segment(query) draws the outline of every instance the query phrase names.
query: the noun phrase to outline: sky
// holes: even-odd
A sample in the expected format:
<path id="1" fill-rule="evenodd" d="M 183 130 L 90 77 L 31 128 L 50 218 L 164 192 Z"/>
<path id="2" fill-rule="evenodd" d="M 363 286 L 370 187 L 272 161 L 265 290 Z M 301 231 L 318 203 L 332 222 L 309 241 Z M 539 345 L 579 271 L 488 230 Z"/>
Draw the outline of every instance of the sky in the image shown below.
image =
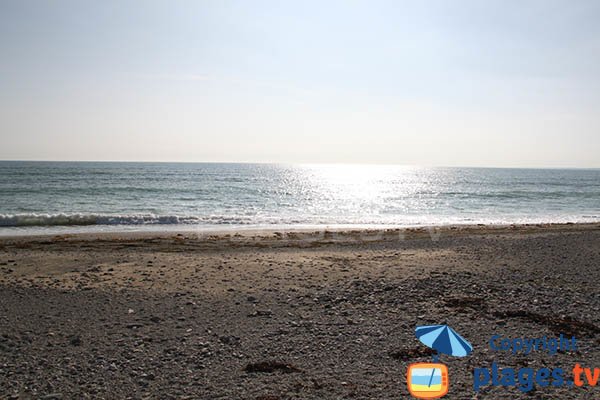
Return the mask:
<path id="1" fill-rule="evenodd" d="M 6 1 L 0 2 L 0 160 L 75 160 L 314 163 L 369 163 L 450 166 L 536 167 L 600 167 L 600 1 L 429 1 L 90 1 Z"/>

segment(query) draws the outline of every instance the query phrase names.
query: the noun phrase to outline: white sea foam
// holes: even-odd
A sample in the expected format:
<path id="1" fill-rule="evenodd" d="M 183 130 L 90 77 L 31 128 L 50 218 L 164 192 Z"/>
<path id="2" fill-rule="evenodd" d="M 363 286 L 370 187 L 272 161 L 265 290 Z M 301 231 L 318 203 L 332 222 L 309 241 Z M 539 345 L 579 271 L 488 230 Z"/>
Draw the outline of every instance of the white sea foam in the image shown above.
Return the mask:
<path id="1" fill-rule="evenodd" d="M 309 226 L 372 227 L 394 227 L 479 224 L 502 225 L 514 223 L 521 224 L 583 222 L 600 222 L 599 216 L 576 216 L 572 215 L 556 216 L 544 216 L 512 218 L 458 218 L 450 216 L 425 216 L 390 219 L 323 218 L 302 221 L 281 216 L 264 217 L 230 216 L 217 215 L 205 216 L 186 216 L 143 214 L 121 215 L 74 213 L 43 214 L 30 213 L 12 215 L 0 214 L 0 227 L 4 228 L 19 227 L 86 226 L 141 226 L 164 225 L 203 225 L 264 226 L 276 225 L 293 227 L 302 225 Z"/>
<path id="2" fill-rule="evenodd" d="M 203 222 L 199 218 L 195 217 L 184 217 L 172 215 L 154 215 L 150 214 L 144 215 L 116 215 L 94 214 L 67 214 L 63 213 L 57 214 L 33 214 L 0 215 L 0 227 L 7 227 L 44 226 L 74 226 L 97 225 L 129 225 L 174 224 L 195 224 Z"/>

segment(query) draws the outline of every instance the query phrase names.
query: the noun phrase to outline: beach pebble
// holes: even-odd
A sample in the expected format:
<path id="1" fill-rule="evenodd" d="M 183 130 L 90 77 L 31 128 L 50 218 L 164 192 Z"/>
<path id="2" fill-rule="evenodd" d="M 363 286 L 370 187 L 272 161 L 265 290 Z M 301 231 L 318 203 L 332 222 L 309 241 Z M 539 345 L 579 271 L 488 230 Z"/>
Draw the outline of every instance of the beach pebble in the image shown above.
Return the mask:
<path id="1" fill-rule="evenodd" d="M 69 343 L 74 346 L 80 346 L 82 343 L 81 337 L 78 335 L 74 335 L 69 338 Z"/>
<path id="2" fill-rule="evenodd" d="M 257 303 L 258 301 L 259 300 L 255 297 L 250 295 L 251 296 L 247 296 L 247 301 L 253 303 Z"/>

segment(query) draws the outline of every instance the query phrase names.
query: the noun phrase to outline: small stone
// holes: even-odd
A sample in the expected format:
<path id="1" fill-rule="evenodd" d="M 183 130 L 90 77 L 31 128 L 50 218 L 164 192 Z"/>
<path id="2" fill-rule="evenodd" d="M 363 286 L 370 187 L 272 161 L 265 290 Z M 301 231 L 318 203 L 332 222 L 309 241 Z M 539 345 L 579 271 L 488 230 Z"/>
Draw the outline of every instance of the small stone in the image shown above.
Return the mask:
<path id="1" fill-rule="evenodd" d="M 78 335 L 74 335 L 69 338 L 69 340 L 70 344 L 74 346 L 80 346 L 82 343 L 81 337 Z"/>
<path id="2" fill-rule="evenodd" d="M 266 317 L 271 317 L 273 313 L 272 312 L 271 310 L 257 310 L 250 314 L 248 314 L 248 317 L 257 317 L 261 316 Z"/>
<path id="3" fill-rule="evenodd" d="M 235 336 L 229 336 L 225 335 L 218 338 L 224 344 L 228 345 L 232 345 L 236 344 L 240 342 L 240 338 Z"/>
<path id="4" fill-rule="evenodd" d="M 40 399 L 47 400 L 58 400 L 63 398 L 62 394 L 60 393 L 53 393 L 40 397 Z"/>
<path id="5" fill-rule="evenodd" d="M 148 374 L 144 373 L 140 376 L 144 379 L 149 380 L 155 380 L 155 375 L 151 373 Z"/>

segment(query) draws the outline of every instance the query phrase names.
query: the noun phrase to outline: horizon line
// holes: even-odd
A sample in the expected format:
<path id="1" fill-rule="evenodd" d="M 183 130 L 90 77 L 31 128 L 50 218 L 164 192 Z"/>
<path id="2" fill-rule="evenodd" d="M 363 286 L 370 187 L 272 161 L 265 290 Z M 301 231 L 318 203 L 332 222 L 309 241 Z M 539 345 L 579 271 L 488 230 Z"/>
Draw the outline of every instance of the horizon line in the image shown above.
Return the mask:
<path id="1" fill-rule="evenodd" d="M 345 165 L 386 166 L 410 167 L 421 168 L 469 168 L 492 169 L 567 169 L 590 170 L 600 169 L 600 166 L 596 167 L 568 166 L 486 166 L 460 165 L 451 166 L 447 165 L 428 165 L 412 164 L 368 162 L 357 162 L 355 163 L 349 162 L 290 162 L 252 161 L 181 161 L 159 160 L 78 160 L 30 159 L 0 159 L 0 162 L 37 162 L 41 163 L 45 162 L 50 163 L 115 163 L 166 164 L 248 164 L 271 165 Z"/>

